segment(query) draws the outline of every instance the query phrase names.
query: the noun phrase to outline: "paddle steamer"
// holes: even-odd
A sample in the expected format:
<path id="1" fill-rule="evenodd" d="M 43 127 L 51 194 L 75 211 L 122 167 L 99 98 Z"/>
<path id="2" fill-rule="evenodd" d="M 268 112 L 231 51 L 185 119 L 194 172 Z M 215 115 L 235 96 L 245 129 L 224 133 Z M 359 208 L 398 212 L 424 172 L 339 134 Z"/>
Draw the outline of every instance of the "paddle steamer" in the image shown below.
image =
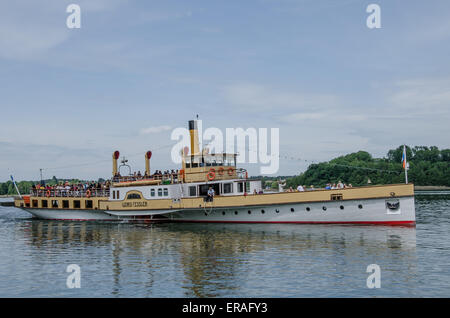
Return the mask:
<path id="1" fill-rule="evenodd" d="M 191 120 L 189 124 L 191 151 L 184 151 L 182 155 L 182 166 L 178 172 L 165 175 L 150 175 L 150 151 L 145 154 L 145 163 L 146 169 L 144 177 L 119 176 L 118 167 L 119 151 L 114 151 L 112 158 L 113 164 L 111 184 L 108 189 L 88 191 L 36 190 L 28 195 L 15 199 L 15 207 L 25 210 L 38 218 L 46 219 L 69 220 L 138 221 L 254 223 L 365 224 L 400 225 L 415 226 L 414 184 L 400 184 L 356 187 L 339 189 L 296 192 L 263 193 L 261 179 L 249 178 L 246 170 L 236 166 L 237 153 L 210 154 L 205 151 L 200 151 L 198 141 L 197 121 Z M 208 200 L 207 193 L 210 188 L 214 189 L 215 194 L 212 200 Z"/>

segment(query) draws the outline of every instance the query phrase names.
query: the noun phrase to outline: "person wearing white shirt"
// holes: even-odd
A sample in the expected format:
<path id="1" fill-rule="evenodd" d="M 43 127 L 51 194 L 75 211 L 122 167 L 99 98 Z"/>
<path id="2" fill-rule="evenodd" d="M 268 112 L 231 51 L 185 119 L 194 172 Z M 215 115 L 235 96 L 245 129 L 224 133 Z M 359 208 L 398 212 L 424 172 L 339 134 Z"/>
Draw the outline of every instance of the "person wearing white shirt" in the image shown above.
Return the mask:
<path id="1" fill-rule="evenodd" d="M 297 191 L 301 192 L 305 191 L 302 185 L 300 185 L 297 187 Z"/>

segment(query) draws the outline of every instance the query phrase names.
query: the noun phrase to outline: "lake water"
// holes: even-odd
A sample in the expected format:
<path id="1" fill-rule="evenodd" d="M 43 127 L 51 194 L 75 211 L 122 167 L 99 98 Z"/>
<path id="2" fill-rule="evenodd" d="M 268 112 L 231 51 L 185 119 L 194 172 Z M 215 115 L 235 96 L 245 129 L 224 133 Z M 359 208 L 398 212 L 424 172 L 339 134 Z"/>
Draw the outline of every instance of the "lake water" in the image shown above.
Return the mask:
<path id="1" fill-rule="evenodd" d="M 377 226 L 218 224 L 167 224 L 151 225 L 33 220 L 28 213 L 9 207 L 0 207 L 0 297 L 450 297 L 450 192 L 433 192 L 416 195 L 417 224 L 416 228 Z M 368 289 L 366 281 L 369 275 L 366 271 L 369 264 L 378 264 L 381 271 L 381 288 Z M 66 271 L 69 264 L 77 264 L 81 270 L 81 288 L 68 288 L 66 282 L 69 275 Z"/>

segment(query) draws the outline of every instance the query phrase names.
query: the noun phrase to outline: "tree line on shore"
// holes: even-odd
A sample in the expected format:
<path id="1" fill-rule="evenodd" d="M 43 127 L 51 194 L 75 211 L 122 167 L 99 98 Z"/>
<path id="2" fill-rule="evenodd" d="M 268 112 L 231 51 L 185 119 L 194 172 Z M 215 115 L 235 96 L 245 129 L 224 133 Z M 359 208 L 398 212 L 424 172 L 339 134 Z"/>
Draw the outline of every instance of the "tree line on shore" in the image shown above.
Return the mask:
<path id="1" fill-rule="evenodd" d="M 316 164 L 311 164 L 306 171 L 296 176 L 286 179 L 286 187 L 293 187 L 294 189 L 299 185 L 322 187 L 329 183 L 336 183 L 340 181 L 355 186 L 361 186 L 371 184 L 382 184 L 405 183 L 405 172 L 402 165 L 403 146 L 400 146 L 395 149 L 389 150 L 385 158 L 373 158 L 367 151 L 360 151 L 335 158 L 329 161 Z M 408 176 L 408 181 L 416 185 L 425 186 L 429 185 L 436 186 L 450 186 L 450 149 L 440 149 L 435 146 L 428 147 L 424 146 L 407 147 L 406 148 L 407 162 L 409 163 Z"/>
<path id="2" fill-rule="evenodd" d="M 310 165 L 306 171 L 297 176 L 280 178 L 286 180 L 286 188 L 293 187 L 294 189 L 299 185 L 322 187 L 329 183 L 337 183 L 338 181 L 355 186 L 360 186 L 369 184 L 382 184 L 403 183 L 405 179 L 405 173 L 402 164 L 403 145 L 395 149 L 389 150 L 385 158 L 373 158 L 367 151 L 360 151 L 336 158 L 329 161 Z M 408 177 L 409 182 L 422 186 L 450 186 L 450 149 L 440 149 L 435 146 L 420 146 L 410 147 L 406 146 L 407 159 L 409 164 Z M 11 180 L 0 184 L 0 195 L 13 195 L 17 193 Z M 16 183 L 22 194 L 29 193 L 31 187 L 40 181 L 21 181 Z M 83 180 L 73 179 L 57 179 L 54 175 L 53 179 L 45 180 L 45 184 L 54 185 L 67 181 L 74 183 L 84 182 Z M 264 177 L 262 182 L 276 189 L 278 177 Z M 103 182 L 103 178 L 98 181 Z"/>

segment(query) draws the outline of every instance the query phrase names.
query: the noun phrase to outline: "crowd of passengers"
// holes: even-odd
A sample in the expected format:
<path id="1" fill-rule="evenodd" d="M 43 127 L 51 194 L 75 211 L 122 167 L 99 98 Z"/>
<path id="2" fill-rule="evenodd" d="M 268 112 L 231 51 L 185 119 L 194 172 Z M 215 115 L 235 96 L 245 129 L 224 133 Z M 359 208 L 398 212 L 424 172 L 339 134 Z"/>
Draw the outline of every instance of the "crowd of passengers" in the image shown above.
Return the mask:
<path id="1" fill-rule="evenodd" d="M 67 181 L 56 185 L 45 185 L 37 184 L 32 186 L 31 190 L 33 194 L 38 195 L 46 195 L 48 190 L 52 195 L 54 194 L 58 196 L 68 196 L 85 194 L 89 190 L 94 197 L 97 193 L 101 193 L 109 191 L 110 186 L 110 181 L 100 182 L 88 182 L 71 184 Z"/>
<path id="2" fill-rule="evenodd" d="M 324 189 L 327 190 L 342 189 L 347 188 L 351 188 L 353 187 L 352 184 L 348 184 L 348 185 L 340 181 L 336 184 L 337 183 L 330 184 L 332 183 L 328 183 Z M 294 192 L 299 191 L 297 192 L 309 191 L 318 190 L 323 188 L 315 188 L 312 184 L 309 189 L 304 185 L 299 185 L 296 190 L 296 191 L 291 187 L 285 192 Z"/>
<path id="3" fill-rule="evenodd" d="M 156 170 L 154 174 L 148 175 L 147 173 L 141 174 L 141 172 L 140 171 L 136 172 L 130 176 L 123 176 L 122 177 L 120 173 L 117 173 L 114 177 L 114 181 L 119 180 L 130 181 L 134 181 L 147 179 L 162 180 L 174 179 L 178 177 L 179 172 L 177 168 L 177 170 L 171 169 L 173 170 L 166 170 L 163 172 L 160 170 Z"/>

